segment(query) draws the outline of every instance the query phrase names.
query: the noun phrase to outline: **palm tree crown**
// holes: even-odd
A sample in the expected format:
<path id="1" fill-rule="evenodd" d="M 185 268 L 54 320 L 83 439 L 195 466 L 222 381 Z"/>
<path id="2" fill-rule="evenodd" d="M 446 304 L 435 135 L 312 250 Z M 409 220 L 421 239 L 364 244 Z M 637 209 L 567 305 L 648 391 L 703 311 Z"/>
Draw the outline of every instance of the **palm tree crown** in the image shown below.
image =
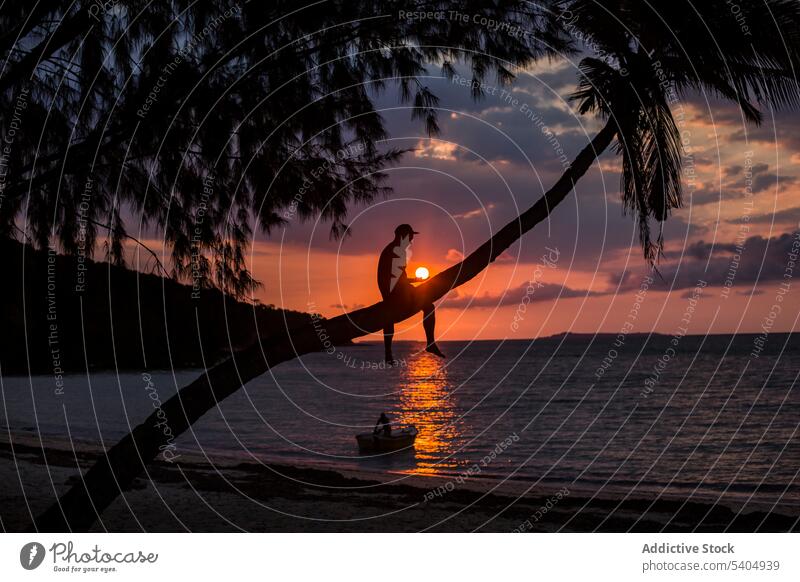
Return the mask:
<path id="1" fill-rule="evenodd" d="M 595 112 L 617 126 L 616 150 L 622 159 L 621 191 L 624 209 L 637 217 L 644 257 L 653 264 L 664 250 L 661 230 L 655 238 L 651 233 L 651 219 L 661 224 L 683 201 L 682 175 L 686 169 L 687 182 L 691 184 L 693 172 L 690 140 L 680 127 L 683 113 L 681 101 L 693 93 L 737 103 L 746 122 L 761 123 L 763 108 L 796 107 L 800 102 L 800 91 L 795 74 L 800 63 L 800 3 L 792 0 L 767 0 L 734 6 L 724 0 L 676 0 L 655 4 L 622 0 L 576 0 L 557 3 L 555 17 L 594 54 L 580 61 L 581 78 L 572 97 L 581 113 Z"/>

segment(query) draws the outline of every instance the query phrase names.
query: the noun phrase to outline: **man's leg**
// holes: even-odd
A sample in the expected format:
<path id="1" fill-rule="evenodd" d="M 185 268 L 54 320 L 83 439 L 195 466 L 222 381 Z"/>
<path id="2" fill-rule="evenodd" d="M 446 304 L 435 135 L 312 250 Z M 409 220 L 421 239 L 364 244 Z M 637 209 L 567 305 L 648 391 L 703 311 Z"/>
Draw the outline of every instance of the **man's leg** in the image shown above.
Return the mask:
<path id="1" fill-rule="evenodd" d="M 445 356 L 438 347 L 435 342 L 435 309 L 433 303 L 423 306 L 423 326 L 426 337 L 426 351 L 433 354 L 444 358 Z"/>
<path id="2" fill-rule="evenodd" d="M 384 333 L 385 360 L 388 364 L 392 364 L 394 360 L 392 352 L 392 344 L 394 332 L 394 323 L 388 323 L 384 325 L 383 331 Z"/>

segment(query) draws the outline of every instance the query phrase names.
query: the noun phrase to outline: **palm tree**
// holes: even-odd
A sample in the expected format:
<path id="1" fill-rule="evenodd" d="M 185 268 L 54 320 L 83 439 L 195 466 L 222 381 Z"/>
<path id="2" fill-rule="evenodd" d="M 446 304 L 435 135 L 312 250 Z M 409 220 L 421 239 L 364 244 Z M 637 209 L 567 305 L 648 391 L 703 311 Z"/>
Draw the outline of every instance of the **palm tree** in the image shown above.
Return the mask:
<path id="1" fill-rule="evenodd" d="M 418 287 L 422 301 L 434 301 L 476 276 L 525 233 L 547 217 L 570 192 L 600 154 L 613 145 L 622 162 L 621 192 L 624 207 L 636 216 L 645 260 L 653 264 L 662 252 L 663 238 L 651 233 L 652 222 L 661 223 L 682 203 L 681 173 L 684 161 L 690 159 L 672 111 L 680 101 L 696 91 L 736 103 L 747 121 L 758 123 L 762 117 L 758 107 L 796 107 L 800 98 L 794 70 L 800 62 L 800 3 L 786 0 L 766 0 L 758 6 L 743 3 L 735 16 L 726 0 L 676 0 L 653 7 L 650 3 L 625 0 L 572 0 L 553 3 L 552 27 L 572 36 L 592 54 L 581 61 L 579 82 L 573 97 L 581 114 L 596 114 L 606 122 L 555 184 L 533 205 L 460 262 Z M 305 325 L 262 340 L 204 373 L 163 405 L 163 412 L 170 420 L 173 435 L 178 435 L 246 382 L 285 361 L 321 349 L 320 326 Z M 43 530 L 85 529 L 142 470 L 145 463 L 157 456 L 164 437 L 156 426 L 160 419 L 154 413 L 106 453 L 71 490 L 37 520 L 36 526 Z M 386 316 L 384 305 L 380 303 L 322 322 L 328 341 L 336 344 L 380 330 Z M 419 310 L 413 307 L 396 318 L 399 322 Z M 746 22 L 750 35 L 745 34 L 742 22 Z"/>

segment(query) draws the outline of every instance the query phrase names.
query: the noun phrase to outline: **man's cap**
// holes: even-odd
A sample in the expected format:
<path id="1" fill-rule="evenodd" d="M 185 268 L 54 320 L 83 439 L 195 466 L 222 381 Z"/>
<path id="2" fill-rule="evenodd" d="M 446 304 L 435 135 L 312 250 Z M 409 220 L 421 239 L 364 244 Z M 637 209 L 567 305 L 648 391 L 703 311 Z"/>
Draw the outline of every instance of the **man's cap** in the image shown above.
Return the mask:
<path id="1" fill-rule="evenodd" d="M 419 234 L 419 232 L 413 230 L 413 228 L 408 224 L 400 224 L 395 230 L 395 235 L 401 236 L 405 234 Z"/>

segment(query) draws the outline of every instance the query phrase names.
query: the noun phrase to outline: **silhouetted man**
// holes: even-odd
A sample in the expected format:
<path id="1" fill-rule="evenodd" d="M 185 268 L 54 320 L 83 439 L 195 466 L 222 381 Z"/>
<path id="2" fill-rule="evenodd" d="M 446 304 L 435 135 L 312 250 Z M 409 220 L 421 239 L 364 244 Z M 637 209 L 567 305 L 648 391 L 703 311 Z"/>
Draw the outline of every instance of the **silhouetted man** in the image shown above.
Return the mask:
<path id="1" fill-rule="evenodd" d="M 382 412 L 374 429 L 373 434 L 377 435 L 382 433 L 385 436 L 391 436 L 391 425 L 390 421 L 384 412 Z"/>
<path id="2" fill-rule="evenodd" d="M 392 345 L 394 326 L 392 315 L 400 313 L 417 304 L 418 298 L 416 289 L 411 283 L 421 282 L 421 279 L 409 278 L 406 273 L 407 259 L 410 253 L 409 248 L 414 235 L 418 234 L 409 224 L 401 224 L 395 230 L 395 238 L 383 249 L 378 263 L 377 276 L 378 287 L 384 300 L 387 304 L 390 313 L 387 321 L 384 326 L 385 359 L 387 363 L 393 363 Z M 423 326 L 426 337 L 426 351 L 441 357 L 445 357 L 436 344 L 434 335 L 435 323 L 435 314 L 433 302 L 426 302 L 420 308 L 423 313 Z"/>

